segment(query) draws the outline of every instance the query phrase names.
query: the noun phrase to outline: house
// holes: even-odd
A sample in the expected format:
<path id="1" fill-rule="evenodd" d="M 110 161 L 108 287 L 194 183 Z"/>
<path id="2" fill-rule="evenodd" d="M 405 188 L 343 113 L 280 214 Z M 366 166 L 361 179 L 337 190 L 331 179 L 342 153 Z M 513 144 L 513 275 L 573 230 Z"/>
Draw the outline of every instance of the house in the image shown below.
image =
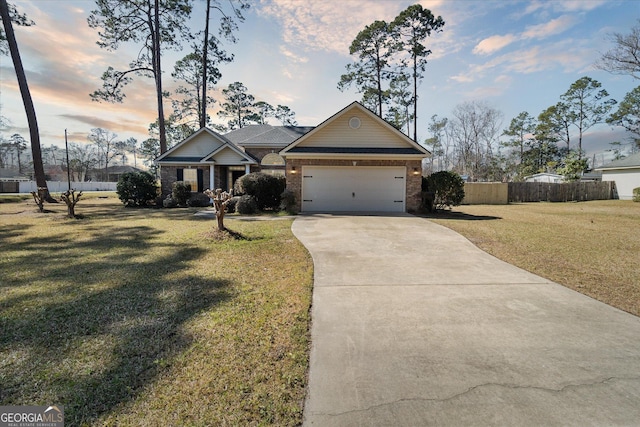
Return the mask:
<path id="1" fill-rule="evenodd" d="M 222 135 L 207 128 L 201 129 L 156 159 L 159 166 L 163 193 L 167 194 L 175 181 L 190 181 L 192 190 L 200 192 L 207 188 L 231 188 L 235 180 L 244 174 L 256 171 L 285 175 L 288 189 L 294 192 L 300 210 L 305 212 L 364 211 L 402 212 L 419 209 L 421 188 L 421 163 L 423 158 L 430 156 L 429 152 L 359 103 L 355 101 L 316 127 L 280 126 L 261 125 L 249 126 Z"/>
<path id="2" fill-rule="evenodd" d="M 602 172 L 602 181 L 615 181 L 615 183 L 619 199 L 626 200 L 631 200 L 633 197 L 633 189 L 640 187 L 640 153 L 636 153 L 622 159 L 614 161 L 597 168 L 596 171 Z"/>
<path id="3" fill-rule="evenodd" d="M 534 182 L 555 183 L 559 183 L 564 182 L 565 178 L 561 175 L 550 173 L 536 173 L 538 174 L 531 175 L 524 178 L 524 182 Z"/>

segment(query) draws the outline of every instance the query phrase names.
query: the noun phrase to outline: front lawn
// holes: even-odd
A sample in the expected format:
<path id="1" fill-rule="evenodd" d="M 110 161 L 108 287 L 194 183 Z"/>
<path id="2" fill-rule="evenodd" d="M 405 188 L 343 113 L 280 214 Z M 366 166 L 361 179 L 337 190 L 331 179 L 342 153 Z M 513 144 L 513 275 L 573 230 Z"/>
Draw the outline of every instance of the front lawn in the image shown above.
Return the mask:
<path id="1" fill-rule="evenodd" d="M 473 205 L 456 207 L 452 212 L 429 216 L 436 222 L 459 232 L 480 248 L 503 260 L 611 305 L 636 315 L 640 315 L 640 204 L 629 201 L 610 200 L 573 203 L 529 203 L 505 205 Z"/>
<path id="2" fill-rule="evenodd" d="M 53 213 L 39 214 L 33 201 L 0 205 L 0 405 L 64 405 L 66 425 L 297 425 L 301 422 L 308 364 L 308 328 L 312 281 L 312 258 L 292 234 L 290 220 L 244 222 L 230 219 L 225 223 L 242 238 L 220 240 L 212 230 L 216 220 L 194 218 L 192 210 L 125 209 L 116 198 L 81 200 L 76 209 L 82 220 L 66 219 L 66 205 L 44 205 Z"/>

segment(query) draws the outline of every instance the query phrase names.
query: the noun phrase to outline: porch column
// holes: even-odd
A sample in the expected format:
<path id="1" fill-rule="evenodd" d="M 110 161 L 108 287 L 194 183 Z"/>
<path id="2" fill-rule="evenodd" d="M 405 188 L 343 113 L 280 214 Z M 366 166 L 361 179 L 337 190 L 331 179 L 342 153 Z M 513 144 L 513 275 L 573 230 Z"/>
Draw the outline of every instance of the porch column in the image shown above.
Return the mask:
<path id="1" fill-rule="evenodd" d="M 245 174 L 249 174 L 250 172 L 250 164 L 246 163 L 248 164 L 245 164 Z"/>
<path id="2" fill-rule="evenodd" d="M 209 173 L 209 180 L 210 190 L 215 191 L 216 187 L 215 188 L 214 177 L 215 177 L 214 172 L 214 165 L 212 164 L 210 164 Z"/>

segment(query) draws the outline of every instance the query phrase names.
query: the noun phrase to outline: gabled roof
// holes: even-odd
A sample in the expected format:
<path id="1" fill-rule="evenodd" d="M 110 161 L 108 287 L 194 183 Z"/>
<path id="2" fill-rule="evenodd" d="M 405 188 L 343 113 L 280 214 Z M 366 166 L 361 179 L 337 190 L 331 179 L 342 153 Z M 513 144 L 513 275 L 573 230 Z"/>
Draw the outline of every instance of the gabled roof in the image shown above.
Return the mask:
<path id="1" fill-rule="evenodd" d="M 636 153 L 626 157 L 622 159 L 616 160 L 595 169 L 596 170 L 626 169 L 633 169 L 640 168 L 640 153 Z"/>
<path id="2" fill-rule="evenodd" d="M 564 179 L 564 176 L 559 174 L 546 172 L 540 172 L 542 173 L 538 173 L 530 175 L 525 177 L 525 179 L 539 177 L 545 176 L 546 177 L 560 178 Z"/>
<path id="3" fill-rule="evenodd" d="M 312 130 L 306 133 L 281 150 L 280 154 L 285 157 L 289 155 L 298 156 L 310 155 L 327 156 L 344 156 L 367 155 L 379 157 L 386 157 L 397 156 L 402 158 L 413 157 L 423 158 L 430 156 L 430 152 L 357 101 L 350 104 L 323 122 Z M 326 131 L 338 129 L 330 126 L 343 119 L 347 113 L 360 115 L 368 120 L 369 124 L 389 136 L 392 142 L 381 145 L 379 140 L 377 145 L 373 144 L 367 145 L 367 139 L 362 137 L 352 139 L 359 144 L 354 145 L 345 139 L 336 139 L 321 146 L 318 141 L 308 142 L 319 135 L 326 135 Z M 350 128 L 355 132 L 361 126 L 358 118 L 357 127 Z M 372 131 L 371 127 L 368 131 Z"/>
<path id="4" fill-rule="evenodd" d="M 200 129 L 158 157 L 155 161 L 162 163 L 188 163 L 209 162 L 213 161 L 212 157 L 224 150 L 229 149 L 241 157 L 243 163 L 248 163 L 252 164 L 257 163 L 257 160 L 244 151 L 224 136 L 206 127 Z M 200 151 L 199 155 L 180 155 L 177 153 L 195 140 L 203 135 L 204 133 L 219 143 L 215 148 L 204 155 Z"/>
<path id="5" fill-rule="evenodd" d="M 261 125 L 250 125 L 230 132 L 224 135 L 227 139 L 236 144 L 242 146 L 269 146 L 284 147 L 301 136 L 312 130 L 314 127 L 292 126 L 273 126 L 266 123 Z"/>
<path id="6" fill-rule="evenodd" d="M 215 161 L 213 158 L 218 154 L 226 150 L 230 150 L 236 154 L 241 158 L 241 163 L 257 163 L 257 159 L 256 159 L 233 144 L 229 143 L 230 144 L 224 144 L 205 156 L 199 161 L 204 162 L 208 162 Z"/>

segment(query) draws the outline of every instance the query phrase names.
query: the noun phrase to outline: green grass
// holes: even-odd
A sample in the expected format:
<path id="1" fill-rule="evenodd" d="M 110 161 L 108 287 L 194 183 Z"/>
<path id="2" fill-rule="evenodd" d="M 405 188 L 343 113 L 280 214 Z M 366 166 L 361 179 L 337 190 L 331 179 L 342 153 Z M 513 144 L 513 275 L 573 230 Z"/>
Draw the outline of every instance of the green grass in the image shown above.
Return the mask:
<path id="1" fill-rule="evenodd" d="M 33 201 L 0 205 L 0 353 L 0 404 L 5 405 L 64 404 L 66 425 L 297 425 L 301 423 L 309 349 L 308 327 L 312 280 L 312 261 L 304 248 L 290 232 L 291 220 L 245 222 L 229 219 L 224 223 L 243 238 L 218 240 L 211 231 L 216 220 L 194 218 L 192 209 L 156 210 L 125 209 L 116 199 L 81 200 L 75 209 L 84 219 L 66 219 L 66 205 L 45 205 L 51 213 L 39 214 Z"/>
<path id="2" fill-rule="evenodd" d="M 611 305 L 636 315 L 640 315 L 640 204 L 627 201 L 610 200 L 575 203 L 529 203 L 506 205 L 481 205 L 459 206 L 450 213 L 429 216 L 436 222 L 459 232 L 480 248 L 503 260 Z"/>

